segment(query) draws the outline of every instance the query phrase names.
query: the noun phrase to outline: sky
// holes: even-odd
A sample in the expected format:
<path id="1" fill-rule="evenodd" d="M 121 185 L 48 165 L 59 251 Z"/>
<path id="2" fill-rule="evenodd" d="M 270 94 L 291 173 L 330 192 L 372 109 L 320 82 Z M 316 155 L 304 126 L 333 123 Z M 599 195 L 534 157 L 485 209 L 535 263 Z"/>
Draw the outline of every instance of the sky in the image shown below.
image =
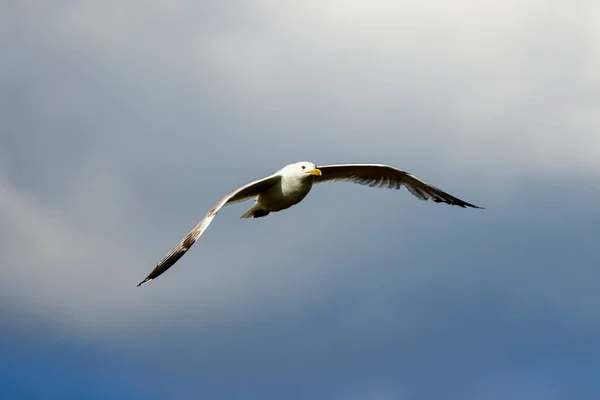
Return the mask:
<path id="1" fill-rule="evenodd" d="M 286 399 L 596 399 L 600 397 L 600 308 L 598 238 L 600 234 L 600 112 L 600 5 L 595 1 L 312 1 L 66 1 L 22 2 L 0 1 L 0 355 L 0 397 L 15 399 L 161 399 L 165 398 Z M 238 219 L 251 202 L 224 207 L 200 241 L 168 273 L 137 289 L 137 285 L 223 194 L 291 163 L 306 160 L 318 164 L 380 162 L 398 167 L 484 210 L 466 209 L 417 200 L 410 193 L 342 183 L 317 186 L 299 206 L 259 219 Z"/>

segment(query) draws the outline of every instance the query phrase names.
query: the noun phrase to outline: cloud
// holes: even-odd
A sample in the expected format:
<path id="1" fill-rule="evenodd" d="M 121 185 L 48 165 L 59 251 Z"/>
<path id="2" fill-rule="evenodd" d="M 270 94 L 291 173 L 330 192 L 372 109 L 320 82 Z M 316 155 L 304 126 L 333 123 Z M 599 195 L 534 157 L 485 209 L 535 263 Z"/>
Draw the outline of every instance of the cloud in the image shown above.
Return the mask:
<path id="1" fill-rule="evenodd" d="M 286 393 L 302 378 L 306 384 L 295 393 L 299 398 L 323 391 L 340 398 L 433 394 L 431 380 L 444 392 L 477 398 L 503 393 L 527 396 L 574 393 L 570 383 L 542 370 L 529 385 L 507 371 L 531 372 L 547 362 L 563 373 L 583 354 L 598 328 L 596 254 L 598 142 L 599 5 L 584 1 L 566 6 L 530 0 L 485 5 L 473 2 L 250 2 L 110 2 L 11 4 L 0 41 L 6 55 L 0 62 L 0 87 L 6 107 L 0 107 L 0 238 L 2 299 L 16 311 L 0 316 L 14 327 L 25 323 L 19 315 L 34 315 L 36 329 L 87 341 L 94 351 L 120 351 L 110 362 L 131 360 L 163 372 L 156 391 L 207 392 Z M 344 184 L 318 187 L 300 206 L 262 220 L 239 221 L 246 204 L 224 208 L 200 242 L 167 275 L 140 289 L 134 287 L 222 194 L 291 162 L 304 159 L 322 163 L 376 161 L 398 166 L 465 200 L 487 207 L 481 212 L 418 202 L 405 192 L 379 191 Z"/>
<path id="2" fill-rule="evenodd" d="M 432 168 L 476 168 L 488 175 L 517 174 L 524 169 L 585 172 L 596 165 L 593 129 L 598 123 L 595 111 L 599 56 L 593 3 L 581 2 L 568 8 L 547 6 L 537 1 L 512 2 L 486 7 L 467 1 L 430 5 L 381 1 L 367 4 L 333 2 L 296 5 L 262 2 L 216 6 L 205 3 L 177 2 L 170 6 L 158 3 L 103 3 L 67 4 L 44 11 L 50 15 L 43 21 L 37 21 L 35 10 L 19 9 L 19 14 L 26 23 L 22 29 L 25 44 L 14 51 L 35 65 L 19 70 L 27 87 L 40 88 L 62 109 L 81 114 L 78 140 L 88 139 L 97 151 L 109 152 L 122 163 L 138 150 L 162 166 L 180 171 L 189 165 L 208 166 L 230 164 L 235 157 L 242 166 L 256 160 L 251 155 L 279 151 L 260 166 L 272 168 L 293 159 L 378 159 L 420 167 L 433 164 Z M 56 79 L 31 86 L 31 70 Z M 53 96 L 66 90 L 72 88 L 66 104 Z M 103 124 L 88 125 L 100 107 Z M 214 155 L 227 153 L 227 164 Z M 151 168 L 146 162 L 132 168 Z"/>

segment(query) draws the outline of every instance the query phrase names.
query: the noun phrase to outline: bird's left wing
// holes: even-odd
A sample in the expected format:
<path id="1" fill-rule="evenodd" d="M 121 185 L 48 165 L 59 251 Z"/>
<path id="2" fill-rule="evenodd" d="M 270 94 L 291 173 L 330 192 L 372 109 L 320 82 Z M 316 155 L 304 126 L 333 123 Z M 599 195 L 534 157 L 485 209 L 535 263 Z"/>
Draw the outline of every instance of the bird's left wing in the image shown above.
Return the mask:
<path id="1" fill-rule="evenodd" d="M 462 207 L 482 208 L 459 199 L 433 186 L 406 172 L 387 165 L 375 164 L 340 164 L 336 165 L 317 166 L 321 172 L 321 176 L 314 176 L 314 183 L 320 183 L 334 181 L 348 181 L 372 187 L 386 187 L 390 189 L 400 189 L 403 185 L 415 196 L 422 200 L 426 200 L 431 199 L 437 203 L 441 202 Z"/>
<path id="2" fill-rule="evenodd" d="M 281 175 L 272 175 L 270 176 L 250 183 L 235 190 L 221 198 L 183 239 L 177 246 L 170 250 L 156 266 L 154 270 L 141 282 L 136 286 L 140 286 L 154 279 L 163 273 L 177 262 L 201 236 L 210 224 L 221 208 L 227 205 L 247 200 L 255 197 L 281 180 Z"/>

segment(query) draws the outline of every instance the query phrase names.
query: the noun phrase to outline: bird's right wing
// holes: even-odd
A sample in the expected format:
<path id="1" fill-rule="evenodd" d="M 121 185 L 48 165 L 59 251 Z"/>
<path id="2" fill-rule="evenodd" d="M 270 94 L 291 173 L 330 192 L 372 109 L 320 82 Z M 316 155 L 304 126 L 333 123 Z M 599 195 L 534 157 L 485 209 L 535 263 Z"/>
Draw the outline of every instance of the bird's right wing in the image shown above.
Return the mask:
<path id="1" fill-rule="evenodd" d="M 154 270 L 141 282 L 137 285 L 138 287 L 154 279 L 163 273 L 177 262 L 201 236 L 210 224 L 222 207 L 234 203 L 239 202 L 253 198 L 280 181 L 281 175 L 271 175 L 271 176 L 252 182 L 237 189 L 221 198 L 183 239 L 177 246 L 170 250 L 156 266 Z"/>

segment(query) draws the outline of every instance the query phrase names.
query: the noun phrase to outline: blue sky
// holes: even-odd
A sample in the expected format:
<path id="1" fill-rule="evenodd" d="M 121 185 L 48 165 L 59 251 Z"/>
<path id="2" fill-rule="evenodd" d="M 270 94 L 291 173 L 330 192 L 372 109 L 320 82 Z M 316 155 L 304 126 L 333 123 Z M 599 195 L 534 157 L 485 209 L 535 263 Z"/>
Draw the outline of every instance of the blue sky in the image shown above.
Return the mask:
<path id="1" fill-rule="evenodd" d="M 390 399 L 594 399 L 600 397 L 600 311 L 598 238 L 600 234 L 599 178 L 600 10 L 596 2 L 553 4 L 531 0 L 505 3 L 372 1 L 322 2 L 146 2 L 136 1 L 3 3 L 0 68 L 0 274 L 0 353 L 0 395 L 4 398 L 63 398 Z M 317 186 L 299 206 L 258 220 L 238 219 L 250 204 L 233 205 L 222 210 L 202 239 L 166 274 L 139 289 L 135 286 L 224 193 L 300 159 L 317 163 L 372 162 L 391 164 L 485 210 L 462 209 L 415 199 L 408 192 L 371 189 L 346 183 Z"/>

